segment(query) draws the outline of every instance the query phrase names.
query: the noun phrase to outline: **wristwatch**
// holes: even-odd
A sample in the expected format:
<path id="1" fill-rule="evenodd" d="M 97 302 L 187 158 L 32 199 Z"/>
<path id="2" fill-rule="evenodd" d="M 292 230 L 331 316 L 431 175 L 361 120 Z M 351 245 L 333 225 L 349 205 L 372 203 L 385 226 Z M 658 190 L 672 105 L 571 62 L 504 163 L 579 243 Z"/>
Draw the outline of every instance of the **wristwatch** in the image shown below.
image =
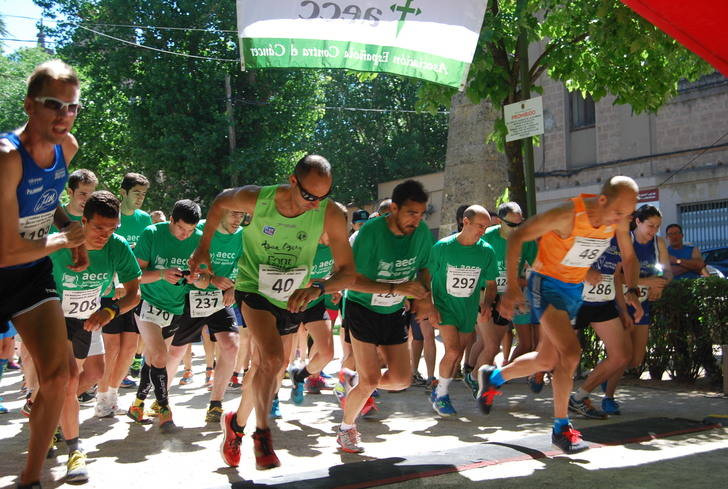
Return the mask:
<path id="1" fill-rule="evenodd" d="M 676 261 L 677 264 L 680 265 L 681 265 L 682 261 L 679 257 Z"/>
<path id="2" fill-rule="evenodd" d="M 320 290 L 320 294 L 319 297 L 325 294 L 325 287 L 323 282 L 313 282 L 312 281 L 311 286 Z"/>

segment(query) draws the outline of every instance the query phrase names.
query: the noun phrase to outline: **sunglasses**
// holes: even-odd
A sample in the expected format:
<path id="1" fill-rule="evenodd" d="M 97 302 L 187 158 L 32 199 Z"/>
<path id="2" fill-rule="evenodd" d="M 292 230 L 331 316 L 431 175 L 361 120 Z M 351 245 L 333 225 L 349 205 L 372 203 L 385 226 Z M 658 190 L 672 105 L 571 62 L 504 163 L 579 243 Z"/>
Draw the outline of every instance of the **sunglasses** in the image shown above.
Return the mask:
<path id="1" fill-rule="evenodd" d="M 60 100 L 53 97 L 36 97 L 34 100 L 43 104 L 43 106 L 47 109 L 55 111 L 60 114 L 64 111 L 67 111 L 71 115 L 77 115 L 81 108 L 81 104 L 78 102 L 64 102 Z"/>
<path id="2" fill-rule="evenodd" d="M 331 191 L 327 192 L 324 196 L 317 196 L 305 190 L 297 178 L 296 181 L 300 193 L 303 199 L 310 202 L 321 201 L 325 199 L 330 195 Z"/>
<path id="3" fill-rule="evenodd" d="M 513 228 L 518 227 L 522 224 L 523 224 L 523 222 L 515 223 L 501 218 L 501 221 L 509 227 Z"/>

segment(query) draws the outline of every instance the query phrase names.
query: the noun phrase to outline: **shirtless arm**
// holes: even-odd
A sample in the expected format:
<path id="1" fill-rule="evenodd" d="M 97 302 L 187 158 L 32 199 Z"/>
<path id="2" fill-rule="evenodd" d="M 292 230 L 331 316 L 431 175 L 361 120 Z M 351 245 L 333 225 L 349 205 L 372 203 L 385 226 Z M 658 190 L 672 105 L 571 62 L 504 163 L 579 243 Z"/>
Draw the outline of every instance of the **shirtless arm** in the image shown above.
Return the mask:
<path id="1" fill-rule="evenodd" d="M 228 210 L 247 213 L 252 215 L 255 207 L 260 187 L 250 185 L 231 189 L 227 189 L 221 192 L 215 199 L 210 207 L 205 225 L 203 230 L 203 234 L 197 247 L 190 258 L 188 263 L 189 269 L 192 273 L 200 273 L 200 266 L 205 265 L 208 270 L 212 270 L 209 254 L 209 250 L 212 238 L 221 221 L 225 211 Z"/>
<path id="2" fill-rule="evenodd" d="M 16 195 L 17 188 L 22 178 L 22 165 L 19 153 L 9 145 L 0 145 L 0 205 L 4 211 L 0 213 L 0 266 L 5 267 L 27 263 L 44 257 L 62 248 L 75 248 L 82 244 L 85 238 L 81 227 L 74 227 L 62 232 L 53 234 L 38 240 L 28 240 L 21 237 L 18 231 L 19 215 L 19 205 Z"/>
<path id="3" fill-rule="evenodd" d="M 562 236 L 568 236 L 572 233 L 574 218 L 573 205 L 570 201 L 558 207 L 533 217 L 527 221 L 510 235 L 507 242 L 506 257 L 507 288 L 501 299 L 499 310 L 502 316 L 512 319 L 516 305 L 524 302 L 523 294 L 518 282 L 519 262 L 523 243 L 534 240 L 552 231 L 556 232 Z"/>

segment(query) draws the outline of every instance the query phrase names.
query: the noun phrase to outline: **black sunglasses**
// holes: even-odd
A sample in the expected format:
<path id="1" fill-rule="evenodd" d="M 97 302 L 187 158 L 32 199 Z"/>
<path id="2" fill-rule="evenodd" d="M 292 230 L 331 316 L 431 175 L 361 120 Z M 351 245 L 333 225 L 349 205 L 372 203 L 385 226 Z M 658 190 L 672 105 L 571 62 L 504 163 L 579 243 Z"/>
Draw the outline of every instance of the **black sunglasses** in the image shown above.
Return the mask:
<path id="1" fill-rule="evenodd" d="M 512 222 L 509 221 L 502 218 L 501 217 L 501 221 L 508 226 L 512 228 L 519 227 L 523 222 L 516 223 Z"/>
<path id="2" fill-rule="evenodd" d="M 322 196 L 317 196 L 305 190 L 298 179 L 295 179 L 301 195 L 305 200 L 310 202 L 321 201 L 327 198 L 331 194 L 331 190 Z"/>

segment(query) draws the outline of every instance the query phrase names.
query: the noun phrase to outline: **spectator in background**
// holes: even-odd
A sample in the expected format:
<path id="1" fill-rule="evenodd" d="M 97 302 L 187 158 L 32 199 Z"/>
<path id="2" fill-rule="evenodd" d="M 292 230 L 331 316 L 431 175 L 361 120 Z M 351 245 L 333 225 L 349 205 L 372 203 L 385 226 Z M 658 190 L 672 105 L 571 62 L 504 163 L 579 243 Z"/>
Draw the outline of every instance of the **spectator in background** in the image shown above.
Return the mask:
<path id="1" fill-rule="evenodd" d="M 700 251 L 696 246 L 684 244 L 683 241 L 684 237 L 682 227 L 678 224 L 670 224 L 666 229 L 666 235 L 669 245 L 667 249 L 669 256 L 672 272 L 675 279 L 692 279 L 701 277 L 705 264 Z"/>
<path id="2" fill-rule="evenodd" d="M 150 216 L 152 220 L 153 225 L 154 224 L 167 221 L 167 219 L 163 211 L 159 210 L 156 210 L 151 212 Z"/>
<path id="3" fill-rule="evenodd" d="M 355 239 L 358 234 L 359 230 L 363 225 L 370 217 L 369 213 L 365 210 L 361 209 L 360 210 L 354 211 L 352 215 L 352 233 L 349 238 L 350 245 L 354 246 L 353 245 Z"/>

